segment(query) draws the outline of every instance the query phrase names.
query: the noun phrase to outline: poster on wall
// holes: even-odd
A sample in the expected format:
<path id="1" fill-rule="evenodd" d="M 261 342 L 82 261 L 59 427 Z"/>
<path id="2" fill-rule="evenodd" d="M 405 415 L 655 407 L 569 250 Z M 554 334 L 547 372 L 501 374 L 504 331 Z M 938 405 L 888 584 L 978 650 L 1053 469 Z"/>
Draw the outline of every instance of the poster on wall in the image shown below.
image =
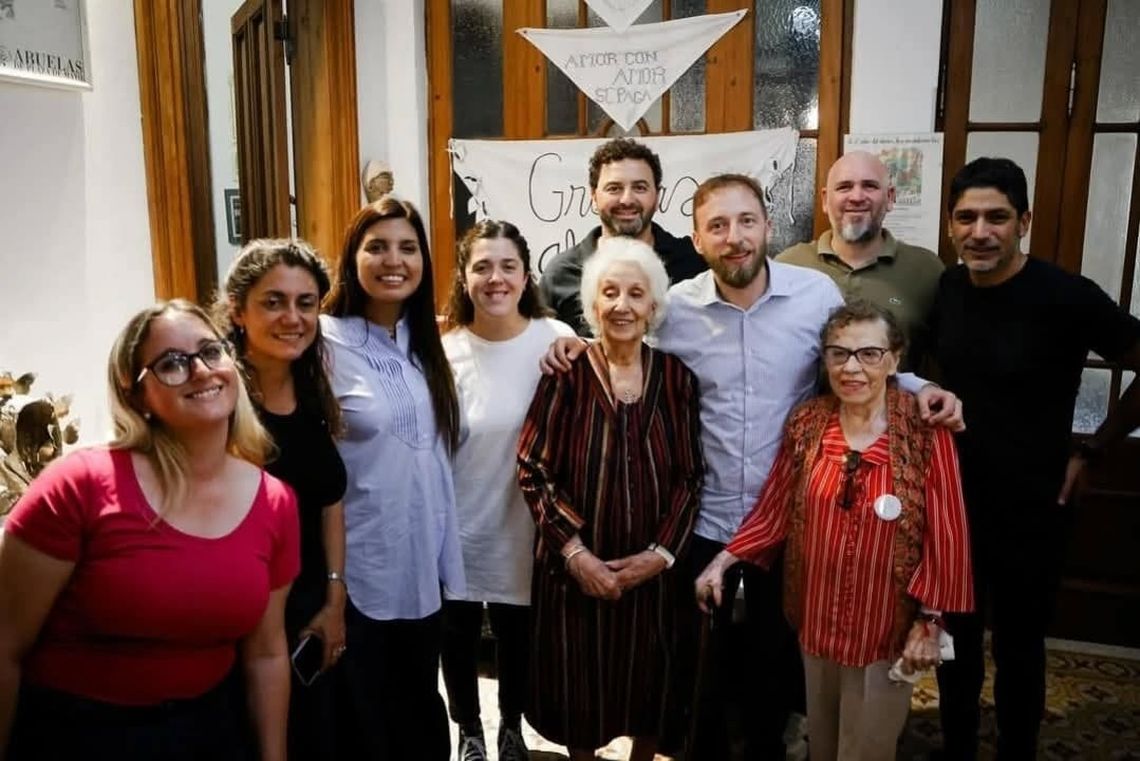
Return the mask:
<path id="1" fill-rule="evenodd" d="M 0 0 L 0 80 L 45 86 L 84 89 L 91 89 L 84 0 Z"/>
<path id="2" fill-rule="evenodd" d="M 941 133 L 919 134 L 879 134 L 845 135 L 844 152 L 860 150 L 879 156 L 889 171 L 896 195 L 894 207 L 886 216 L 883 224 L 897 239 L 938 252 L 942 220 L 941 200 L 942 176 L 943 137 Z"/>
<path id="3" fill-rule="evenodd" d="M 728 13 L 705 15 L 669 21 L 633 26 L 622 32 L 607 28 L 556 29 L 522 28 L 517 32 L 533 44 L 577 86 L 623 129 L 629 132 L 657 99 L 719 39 L 744 17 L 746 9 Z"/>
<path id="4" fill-rule="evenodd" d="M 587 167 L 590 157 L 604 139 L 512 141 L 452 139 L 449 144 L 453 171 L 467 187 L 477 219 L 491 218 L 508 220 L 516 225 L 528 242 L 536 275 L 559 251 L 572 247 L 600 223 L 588 187 Z M 678 237 L 692 232 L 692 196 L 699 183 L 715 174 L 734 172 L 753 176 L 767 190 L 794 164 L 798 132 L 790 129 L 641 138 L 659 156 L 665 172 L 654 221 Z"/>
<path id="5" fill-rule="evenodd" d="M 654 0 L 586 0 L 587 4 L 605 21 L 608 26 L 618 31 L 623 31 L 631 25 L 652 4 Z"/>

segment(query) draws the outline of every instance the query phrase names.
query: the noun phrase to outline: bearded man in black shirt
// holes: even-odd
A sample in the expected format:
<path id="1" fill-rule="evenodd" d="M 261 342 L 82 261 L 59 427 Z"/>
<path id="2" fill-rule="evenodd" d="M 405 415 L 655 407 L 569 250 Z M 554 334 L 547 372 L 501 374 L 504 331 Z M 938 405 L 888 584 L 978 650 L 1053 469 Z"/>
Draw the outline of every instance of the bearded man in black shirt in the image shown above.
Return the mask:
<path id="1" fill-rule="evenodd" d="M 1053 611 L 1064 553 L 1066 529 L 1081 476 L 1088 463 L 1140 424 L 1140 384 L 1134 380 L 1097 432 L 1077 449 L 1072 446 L 1071 427 L 1083 366 L 1089 351 L 1133 369 L 1140 369 L 1140 324 L 1090 280 L 1021 253 L 1020 243 L 1030 226 L 1026 180 L 1022 169 L 1008 159 L 980 158 L 963 167 L 952 181 L 948 200 L 949 234 L 962 263 L 943 274 L 934 312 L 933 336 L 945 386 L 962 398 L 966 427 L 958 442 L 974 557 L 977 613 L 945 617 L 955 641 L 956 657 L 937 672 L 946 758 L 974 760 L 977 753 L 980 693 L 983 680 L 983 619 L 988 604 L 991 613 L 999 760 L 1034 760 L 1045 695 L 1045 631 Z"/>

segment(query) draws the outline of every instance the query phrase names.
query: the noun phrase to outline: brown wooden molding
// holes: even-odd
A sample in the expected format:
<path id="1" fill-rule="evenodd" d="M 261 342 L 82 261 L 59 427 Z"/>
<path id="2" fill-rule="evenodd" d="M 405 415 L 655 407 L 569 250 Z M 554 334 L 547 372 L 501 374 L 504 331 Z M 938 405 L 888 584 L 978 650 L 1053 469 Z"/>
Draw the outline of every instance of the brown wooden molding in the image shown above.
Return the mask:
<path id="1" fill-rule="evenodd" d="M 1056 232 L 1056 264 L 1071 272 L 1080 272 L 1083 253 L 1095 127 L 1105 20 L 1107 13 L 1107 0 L 1083 0 L 1079 20 L 1071 21 L 1070 31 L 1076 28 L 1076 41 L 1069 46 L 1069 60 L 1076 63 L 1075 89 L 1073 94 L 1072 115 L 1068 122 L 1067 141 L 1060 144 L 1064 154 L 1064 163 L 1057 162 L 1057 174 L 1048 179 L 1055 183 L 1058 193 L 1064 192 L 1064 218 L 1060 220 Z M 1037 226 L 1039 214 L 1035 208 L 1033 225 Z M 1065 3 L 1054 0 L 1054 10 Z M 1040 171 L 1037 187 L 1042 187 Z M 1058 215 L 1062 204 L 1058 199 Z M 1034 246 L 1036 239 L 1036 228 L 1033 235 Z"/>
<path id="2" fill-rule="evenodd" d="M 298 235 L 309 242 L 331 262 L 338 257 L 345 227 L 361 206 L 356 78 L 354 0 L 290 0 L 288 16 L 295 48 L 290 79 L 291 83 Z"/>
<path id="3" fill-rule="evenodd" d="M 427 0 L 427 48 L 429 103 L 429 167 L 431 214 L 431 245 L 434 265 L 435 297 L 438 310 L 447 303 L 454 268 L 455 224 L 452 209 L 452 174 L 448 144 L 454 127 L 452 54 L 451 47 L 451 0 Z"/>
<path id="4" fill-rule="evenodd" d="M 750 0 L 707 0 L 707 13 L 711 14 L 735 11 L 743 8 L 748 10 L 743 19 L 713 45 L 706 54 L 706 133 L 715 133 L 753 129 L 754 55 L 754 3 Z"/>
<path id="5" fill-rule="evenodd" d="M 849 114 L 849 97 L 845 98 L 845 91 L 850 89 L 851 34 L 854 22 L 847 17 L 853 15 L 850 0 L 822 0 L 821 10 L 820 57 L 818 80 L 818 127 L 816 166 L 816 189 L 813 208 L 813 231 L 816 238 L 830 227 L 830 222 L 824 209 L 819 189 L 826 186 L 827 175 L 832 165 L 842 154 L 846 120 L 845 114 Z"/>
<path id="6" fill-rule="evenodd" d="M 976 6 L 975 0 L 955 0 L 949 3 L 949 28 L 947 32 L 947 68 L 945 80 L 943 123 L 944 142 L 942 203 L 949 198 L 949 188 L 952 178 L 964 164 L 967 144 L 967 129 L 972 71 Z M 957 256 L 949 239 L 945 223 L 942 227 L 939 256 L 948 267 L 957 264 Z"/>
<path id="7" fill-rule="evenodd" d="M 135 0 L 134 6 L 144 157 L 146 170 L 155 293 L 161 299 L 180 297 L 199 302 L 209 298 L 217 280 L 213 215 L 210 200 L 211 189 L 202 30 L 200 0 Z"/>

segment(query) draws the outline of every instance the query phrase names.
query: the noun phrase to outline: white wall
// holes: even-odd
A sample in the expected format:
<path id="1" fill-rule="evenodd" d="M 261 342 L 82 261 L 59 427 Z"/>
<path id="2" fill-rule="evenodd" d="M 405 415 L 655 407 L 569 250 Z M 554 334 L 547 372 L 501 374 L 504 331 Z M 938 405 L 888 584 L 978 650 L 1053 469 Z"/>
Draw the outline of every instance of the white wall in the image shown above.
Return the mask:
<path id="1" fill-rule="evenodd" d="M 853 30 L 850 125 L 851 133 L 872 133 L 931 132 L 934 126 L 942 18 L 942 0 L 856 0 Z"/>
<path id="2" fill-rule="evenodd" d="M 392 166 L 396 193 L 415 204 L 420 210 L 430 228 L 428 163 L 426 29 L 424 0 L 358 0 L 355 5 L 355 29 L 357 72 L 357 99 L 360 152 L 359 172 L 369 159 L 385 160 Z"/>
<path id="3" fill-rule="evenodd" d="M 105 381 L 106 358 L 115 335 L 132 313 L 154 300 L 132 3 L 128 0 L 101 0 L 87 5 L 92 92 L 54 90 L 0 82 L 0 112 L 6 116 L 0 134 L 0 304 L 4 321 L 0 350 L 0 371 L 37 372 L 36 392 L 74 393 L 73 411 L 82 418 L 82 441 L 100 440 L 109 428 Z"/>

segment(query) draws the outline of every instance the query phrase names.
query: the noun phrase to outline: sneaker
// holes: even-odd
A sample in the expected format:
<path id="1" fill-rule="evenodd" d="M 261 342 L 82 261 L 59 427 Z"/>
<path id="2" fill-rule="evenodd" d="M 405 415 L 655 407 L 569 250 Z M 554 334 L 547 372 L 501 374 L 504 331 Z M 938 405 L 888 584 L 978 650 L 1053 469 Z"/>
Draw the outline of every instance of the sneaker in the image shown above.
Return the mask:
<path id="1" fill-rule="evenodd" d="M 486 746 L 483 737 L 479 736 L 465 736 L 461 735 L 458 752 L 457 761 L 488 761 Z"/>
<path id="2" fill-rule="evenodd" d="M 520 730 L 501 725 L 498 736 L 498 755 L 499 761 L 529 761 L 529 752 Z"/>

